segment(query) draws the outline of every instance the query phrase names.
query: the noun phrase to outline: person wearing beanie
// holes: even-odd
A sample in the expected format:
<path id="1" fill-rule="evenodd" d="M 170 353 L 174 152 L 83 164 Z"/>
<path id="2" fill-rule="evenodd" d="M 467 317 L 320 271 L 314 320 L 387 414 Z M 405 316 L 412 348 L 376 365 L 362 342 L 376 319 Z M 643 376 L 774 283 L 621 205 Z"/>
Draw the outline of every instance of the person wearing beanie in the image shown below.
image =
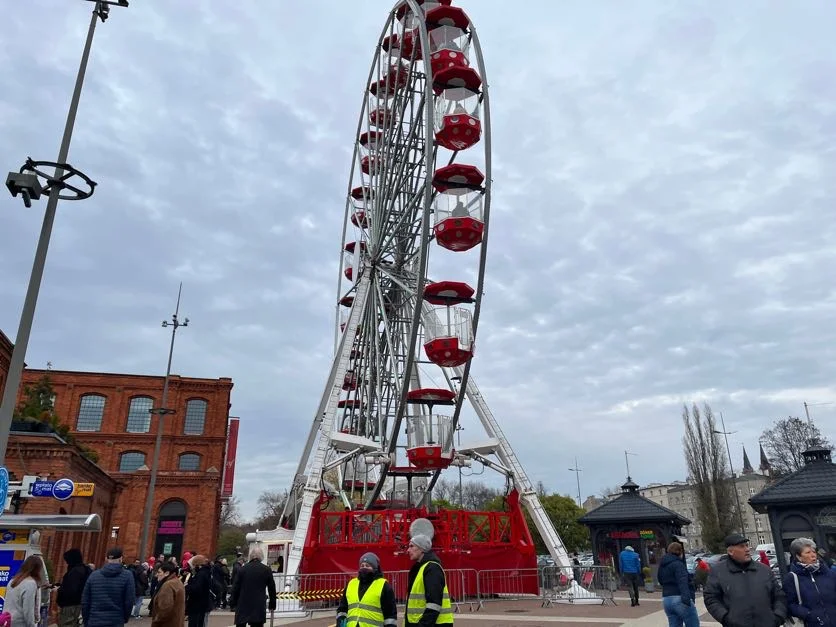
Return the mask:
<path id="1" fill-rule="evenodd" d="M 422 534 L 415 534 L 410 540 L 407 551 L 409 557 L 414 563 L 409 572 L 407 588 L 409 592 L 407 599 L 405 625 L 419 625 L 423 627 L 431 627 L 435 625 L 452 625 L 454 621 L 452 608 L 444 571 L 438 557 L 432 550 L 432 542 L 429 536 Z"/>
<path id="2" fill-rule="evenodd" d="M 395 626 L 397 622 L 397 605 L 394 591 L 391 585 L 383 576 L 378 556 L 370 551 L 360 557 L 357 577 L 350 580 L 344 590 L 337 609 L 336 620 L 336 627 L 364 627 Z"/>

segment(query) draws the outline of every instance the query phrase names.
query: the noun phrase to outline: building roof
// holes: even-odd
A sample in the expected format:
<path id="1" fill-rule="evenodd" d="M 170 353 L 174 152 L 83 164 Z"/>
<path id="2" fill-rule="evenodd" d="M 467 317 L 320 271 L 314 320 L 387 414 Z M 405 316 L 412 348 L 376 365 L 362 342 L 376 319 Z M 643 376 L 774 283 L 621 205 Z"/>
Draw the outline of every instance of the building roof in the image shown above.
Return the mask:
<path id="1" fill-rule="evenodd" d="M 680 525 L 689 525 L 691 521 L 672 510 L 662 506 L 642 496 L 638 492 L 639 487 L 629 476 L 627 482 L 622 486 L 622 494 L 612 500 L 589 512 L 579 519 L 582 524 L 612 523 L 668 522 Z"/>
<path id="2" fill-rule="evenodd" d="M 826 448 L 814 447 L 804 452 L 805 466 L 799 470 L 777 481 L 748 500 L 755 509 L 762 510 L 771 505 L 790 505 L 796 503 L 836 503 L 836 465 L 833 464 L 830 450 Z"/>
<path id="3" fill-rule="evenodd" d="M 13 347 L 13 342 L 6 336 L 2 330 L 0 330 L 0 346 L 7 347 L 10 351 Z"/>

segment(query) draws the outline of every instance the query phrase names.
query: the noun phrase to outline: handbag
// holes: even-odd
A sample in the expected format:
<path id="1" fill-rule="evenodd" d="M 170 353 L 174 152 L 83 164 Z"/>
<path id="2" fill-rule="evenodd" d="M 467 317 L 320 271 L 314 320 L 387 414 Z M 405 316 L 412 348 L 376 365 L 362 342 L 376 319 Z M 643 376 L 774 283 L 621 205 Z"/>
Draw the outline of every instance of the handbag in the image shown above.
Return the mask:
<path id="1" fill-rule="evenodd" d="M 791 571 L 790 575 L 792 576 L 794 583 L 798 601 L 799 604 L 801 604 L 801 598 L 799 580 L 797 574 Z M 785 621 L 785 625 L 794 625 L 795 622 L 792 616 L 788 615 Z"/>

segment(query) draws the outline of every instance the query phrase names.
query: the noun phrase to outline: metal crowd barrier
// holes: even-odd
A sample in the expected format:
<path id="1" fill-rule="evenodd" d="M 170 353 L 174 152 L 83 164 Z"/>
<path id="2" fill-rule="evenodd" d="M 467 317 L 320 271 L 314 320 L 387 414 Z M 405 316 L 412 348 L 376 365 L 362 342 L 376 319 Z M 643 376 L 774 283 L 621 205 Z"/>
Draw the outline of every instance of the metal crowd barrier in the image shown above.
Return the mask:
<path id="1" fill-rule="evenodd" d="M 555 566 L 543 566 L 538 568 L 482 570 L 468 569 L 445 569 L 448 590 L 455 612 L 466 606 L 471 611 L 482 609 L 485 602 L 500 600 L 540 600 L 542 606 L 547 607 L 557 603 L 590 604 L 614 603 L 614 593 L 618 588 L 618 580 L 609 567 L 594 566 L 565 569 Z M 325 573 L 290 576 L 274 573 L 277 591 L 277 613 L 287 615 L 305 615 L 322 610 L 336 610 L 345 587 L 355 573 Z M 393 588 L 398 604 L 405 604 L 408 594 L 408 570 L 383 573 Z"/>
<path id="2" fill-rule="evenodd" d="M 616 605 L 614 596 L 618 586 L 618 578 L 608 566 L 583 566 L 571 568 L 572 575 L 567 574 L 567 570 L 554 566 L 544 566 L 540 568 L 541 580 L 542 606 L 549 607 L 555 604 L 604 604 L 608 602 Z"/>

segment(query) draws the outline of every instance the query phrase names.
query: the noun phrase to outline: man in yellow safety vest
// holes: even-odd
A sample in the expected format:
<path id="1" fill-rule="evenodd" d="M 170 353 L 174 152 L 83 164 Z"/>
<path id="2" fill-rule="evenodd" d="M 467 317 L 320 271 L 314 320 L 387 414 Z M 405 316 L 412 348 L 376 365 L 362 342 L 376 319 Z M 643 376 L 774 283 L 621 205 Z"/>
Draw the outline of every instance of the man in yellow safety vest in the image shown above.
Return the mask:
<path id="1" fill-rule="evenodd" d="M 337 609 L 337 617 L 336 627 L 382 627 L 395 626 L 397 622 L 397 609 L 395 596 L 392 586 L 383 576 L 379 559 L 374 553 L 368 552 L 361 557 L 357 577 L 350 580 L 345 589 Z"/>
<path id="2" fill-rule="evenodd" d="M 452 625 L 454 621 L 450 597 L 446 584 L 445 574 L 438 557 L 432 550 L 431 540 L 427 535 L 417 534 L 411 538 L 407 551 L 410 559 L 415 562 L 409 571 L 408 580 L 409 592 L 406 609 L 406 626 L 419 625 L 423 627 L 431 627 L 435 625 Z"/>

